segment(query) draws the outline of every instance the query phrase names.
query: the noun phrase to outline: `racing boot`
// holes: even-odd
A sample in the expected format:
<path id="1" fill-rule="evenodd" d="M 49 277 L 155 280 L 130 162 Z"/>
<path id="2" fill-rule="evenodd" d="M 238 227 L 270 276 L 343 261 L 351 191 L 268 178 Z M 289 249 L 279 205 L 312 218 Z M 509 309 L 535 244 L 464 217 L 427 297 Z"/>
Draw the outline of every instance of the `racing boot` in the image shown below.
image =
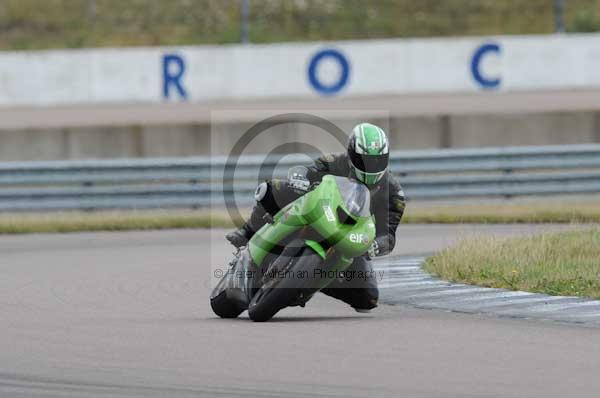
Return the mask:
<path id="1" fill-rule="evenodd" d="M 226 238 L 234 247 L 239 248 L 247 245 L 248 241 L 252 237 L 254 233 L 245 225 L 239 229 L 226 234 Z"/>

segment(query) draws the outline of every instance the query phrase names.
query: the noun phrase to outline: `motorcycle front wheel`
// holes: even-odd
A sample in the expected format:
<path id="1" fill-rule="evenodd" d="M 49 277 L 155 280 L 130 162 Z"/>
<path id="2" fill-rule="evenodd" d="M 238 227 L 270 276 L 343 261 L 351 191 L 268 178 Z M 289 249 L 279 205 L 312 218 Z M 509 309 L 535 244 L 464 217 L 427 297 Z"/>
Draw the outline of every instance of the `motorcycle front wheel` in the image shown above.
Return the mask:
<path id="1" fill-rule="evenodd" d="M 315 286 L 315 281 L 311 274 L 316 265 L 323 261 L 321 257 L 309 248 L 305 247 L 293 257 L 280 256 L 273 264 L 273 269 L 277 270 L 262 287 L 258 291 L 253 297 L 249 305 L 248 312 L 250 319 L 257 322 L 262 322 L 270 320 L 276 313 L 282 309 L 299 301 L 310 298 L 318 289 Z"/>

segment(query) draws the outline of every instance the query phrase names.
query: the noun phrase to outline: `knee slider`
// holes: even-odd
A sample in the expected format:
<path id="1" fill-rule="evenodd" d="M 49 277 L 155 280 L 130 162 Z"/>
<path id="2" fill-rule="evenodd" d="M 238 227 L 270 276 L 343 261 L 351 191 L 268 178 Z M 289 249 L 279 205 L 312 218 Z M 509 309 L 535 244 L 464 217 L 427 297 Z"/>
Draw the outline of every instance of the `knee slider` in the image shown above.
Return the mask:
<path id="1" fill-rule="evenodd" d="M 378 298 L 379 294 L 377 289 L 370 288 L 368 289 L 364 289 L 353 297 L 352 300 L 351 306 L 355 308 L 362 309 L 372 309 L 378 307 Z"/>

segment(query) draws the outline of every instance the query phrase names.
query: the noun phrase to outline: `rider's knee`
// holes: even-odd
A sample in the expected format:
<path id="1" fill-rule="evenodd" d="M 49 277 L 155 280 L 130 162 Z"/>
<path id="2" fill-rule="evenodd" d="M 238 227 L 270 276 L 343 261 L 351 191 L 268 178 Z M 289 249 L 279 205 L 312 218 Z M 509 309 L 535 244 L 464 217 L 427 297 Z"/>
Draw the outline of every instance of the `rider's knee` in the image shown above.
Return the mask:
<path id="1" fill-rule="evenodd" d="M 259 184 L 256 189 L 254 195 L 256 202 L 262 206 L 265 210 L 267 212 L 271 214 L 276 214 L 280 209 L 277 203 L 273 194 L 272 181 L 266 181 Z"/>
<path id="2" fill-rule="evenodd" d="M 269 185 L 267 181 L 260 183 L 257 187 L 255 191 L 254 197 L 257 202 L 261 202 L 267 195 L 269 190 Z"/>

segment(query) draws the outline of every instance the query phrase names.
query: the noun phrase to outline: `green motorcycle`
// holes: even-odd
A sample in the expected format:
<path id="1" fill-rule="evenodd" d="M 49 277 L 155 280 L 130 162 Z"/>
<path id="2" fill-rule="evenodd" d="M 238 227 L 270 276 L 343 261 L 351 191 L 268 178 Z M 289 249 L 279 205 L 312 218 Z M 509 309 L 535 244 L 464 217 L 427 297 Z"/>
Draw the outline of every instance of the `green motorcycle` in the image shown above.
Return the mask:
<path id="1" fill-rule="evenodd" d="M 251 238 L 246 247 L 240 249 L 231 262 L 229 268 L 211 294 L 210 301 L 214 313 L 223 318 L 235 318 L 247 309 L 252 321 L 267 321 L 283 308 L 290 306 L 304 306 L 313 295 L 335 279 L 344 277 L 344 272 L 352 263 L 354 258 L 365 254 L 375 238 L 375 222 L 370 210 L 370 193 L 366 186 L 356 181 L 343 177 L 326 175 L 318 185 L 283 208 Z M 288 178 L 291 184 L 309 184 L 306 178 L 306 167 L 291 168 Z"/>

